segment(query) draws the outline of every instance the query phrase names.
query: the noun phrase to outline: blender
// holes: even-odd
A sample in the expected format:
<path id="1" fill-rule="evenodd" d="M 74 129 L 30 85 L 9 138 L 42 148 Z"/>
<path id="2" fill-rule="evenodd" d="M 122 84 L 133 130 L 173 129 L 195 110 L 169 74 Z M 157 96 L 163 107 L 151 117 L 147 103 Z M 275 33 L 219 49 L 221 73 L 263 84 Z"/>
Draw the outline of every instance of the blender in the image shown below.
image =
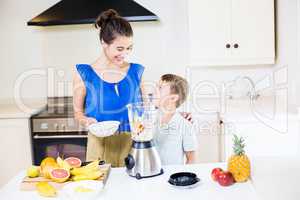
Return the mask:
<path id="1" fill-rule="evenodd" d="M 125 160 L 126 171 L 129 175 L 138 179 L 157 176 L 163 174 L 163 170 L 161 165 L 161 161 L 158 153 L 155 147 L 152 139 L 156 129 L 158 120 L 158 111 L 150 100 L 149 102 L 140 102 L 127 105 L 128 110 L 128 114 L 131 131 L 132 143 L 132 148 Z"/>

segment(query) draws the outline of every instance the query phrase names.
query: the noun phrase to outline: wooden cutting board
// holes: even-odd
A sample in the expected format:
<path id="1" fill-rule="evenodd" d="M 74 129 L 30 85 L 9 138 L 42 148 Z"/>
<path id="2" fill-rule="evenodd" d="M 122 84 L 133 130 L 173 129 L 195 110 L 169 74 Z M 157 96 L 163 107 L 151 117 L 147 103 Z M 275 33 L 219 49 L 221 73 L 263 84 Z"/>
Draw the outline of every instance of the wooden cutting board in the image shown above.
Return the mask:
<path id="1" fill-rule="evenodd" d="M 69 181 L 62 183 L 58 183 L 54 182 L 50 179 L 47 179 L 43 177 L 38 177 L 34 178 L 24 177 L 20 185 L 20 190 L 25 191 L 31 191 L 36 190 L 36 184 L 39 182 L 47 182 L 53 186 L 58 190 L 63 188 L 63 186 L 73 181 Z M 103 169 L 104 175 L 102 176 L 98 179 L 100 182 L 101 180 L 104 186 L 108 178 L 110 172 L 111 166 L 110 164 L 104 164 L 99 166 L 102 171 Z"/>

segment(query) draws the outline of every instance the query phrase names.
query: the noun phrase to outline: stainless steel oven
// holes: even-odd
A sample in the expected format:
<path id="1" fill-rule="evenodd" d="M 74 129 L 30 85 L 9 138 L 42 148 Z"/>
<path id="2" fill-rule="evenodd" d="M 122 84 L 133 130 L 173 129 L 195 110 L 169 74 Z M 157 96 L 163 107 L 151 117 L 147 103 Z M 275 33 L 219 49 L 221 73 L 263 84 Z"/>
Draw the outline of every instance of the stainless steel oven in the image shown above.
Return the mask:
<path id="1" fill-rule="evenodd" d="M 39 165 L 42 159 L 48 156 L 56 157 L 59 155 L 63 157 L 67 157 L 74 156 L 79 158 L 83 161 L 85 161 L 87 141 L 87 132 L 85 128 L 78 125 L 73 116 L 72 99 L 71 97 L 54 97 L 48 98 L 48 102 L 47 109 L 31 117 L 31 136 L 32 146 L 33 160 L 33 164 Z"/>

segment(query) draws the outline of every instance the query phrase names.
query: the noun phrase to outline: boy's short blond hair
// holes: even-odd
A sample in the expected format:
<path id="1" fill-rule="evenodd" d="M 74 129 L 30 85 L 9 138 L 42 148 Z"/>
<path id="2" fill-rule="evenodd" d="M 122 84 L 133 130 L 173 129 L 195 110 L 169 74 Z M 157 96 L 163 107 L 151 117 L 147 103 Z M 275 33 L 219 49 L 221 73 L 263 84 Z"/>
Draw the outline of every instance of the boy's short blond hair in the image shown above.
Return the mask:
<path id="1" fill-rule="evenodd" d="M 179 97 L 178 102 L 177 100 L 176 105 L 177 109 L 182 103 L 184 103 L 187 97 L 188 93 L 188 83 L 186 79 L 177 75 L 173 74 L 163 74 L 165 75 L 161 76 L 161 81 L 165 82 L 170 84 L 170 88 L 171 94 L 177 94 Z"/>

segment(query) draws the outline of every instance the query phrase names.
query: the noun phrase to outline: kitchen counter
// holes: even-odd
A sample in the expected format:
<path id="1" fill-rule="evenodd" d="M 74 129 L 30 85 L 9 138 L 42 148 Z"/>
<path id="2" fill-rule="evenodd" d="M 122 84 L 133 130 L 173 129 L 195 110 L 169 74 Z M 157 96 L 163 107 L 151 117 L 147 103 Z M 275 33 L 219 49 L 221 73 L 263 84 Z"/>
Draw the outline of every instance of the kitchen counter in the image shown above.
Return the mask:
<path id="1" fill-rule="evenodd" d="M 295 157 L 292 156 L 288 157 L 287 156 L 283 157 L 278 156 L 276 157 L 256 157 L 251 160 L 252 164 L 252 183 L 258 195 L 264 200 L 298 200 L 300 195 L 299 185 L 300 175 L 299 171 L 300 167 L 300 157 L 299 155 Z"/>
<path id="2" fill-rule="evenodd" d="M 3 99 L 1 100 L 0 101 L 0 119 L 13 119 L 24 118 L 28 118 L 46 108 L 47 103 L 47 99 L 26 99 L 22 100 L 22 101 L 25 106 L 24 108 L 23 106 L 17 104 L 14 99 Z"/>
<path id="3" fill-rule="evenodd" d="M 111 172 L 104 190 L 99 198 L 100 199 L 118 200 L 123 199 L 130 199 L 134 200 L 147 199 L 171 199 L 175 200 L 177 199 L 214 200 L 228 199 L 229 200 L 236 200 L 240 199 L 247 200 L 254 200 L 259 199 L 250 181 L 245 183 L 235 184 L 229 187 L 222 187 L 217 183 L 212 181 L 210 176 L 211 170 L 215 167 L 221 167 L 225 168 L 225 163 L 212 163 L 210 164 L 168 166 L 164 167 L 165 172 L 163 175 L 147 179 L 137 180 L 127 175 L 124 168 L 113 168 Z M 30 192 L 20 191 L 19 186 L 20 182 L 26 171 L 22 171 L 0 190 L 0 195 L 1 199 L 13 200 L 16 199 L 28 200 L 41 199 L 46 199 L 41 197 L 34 191 Z M 170 174 L 181 171 L 188 171 L 196 173 L 201 180 L 201 182 L 196 188 L 188 189 L 181 189 L 175 188 L 167 183 Z"/>

